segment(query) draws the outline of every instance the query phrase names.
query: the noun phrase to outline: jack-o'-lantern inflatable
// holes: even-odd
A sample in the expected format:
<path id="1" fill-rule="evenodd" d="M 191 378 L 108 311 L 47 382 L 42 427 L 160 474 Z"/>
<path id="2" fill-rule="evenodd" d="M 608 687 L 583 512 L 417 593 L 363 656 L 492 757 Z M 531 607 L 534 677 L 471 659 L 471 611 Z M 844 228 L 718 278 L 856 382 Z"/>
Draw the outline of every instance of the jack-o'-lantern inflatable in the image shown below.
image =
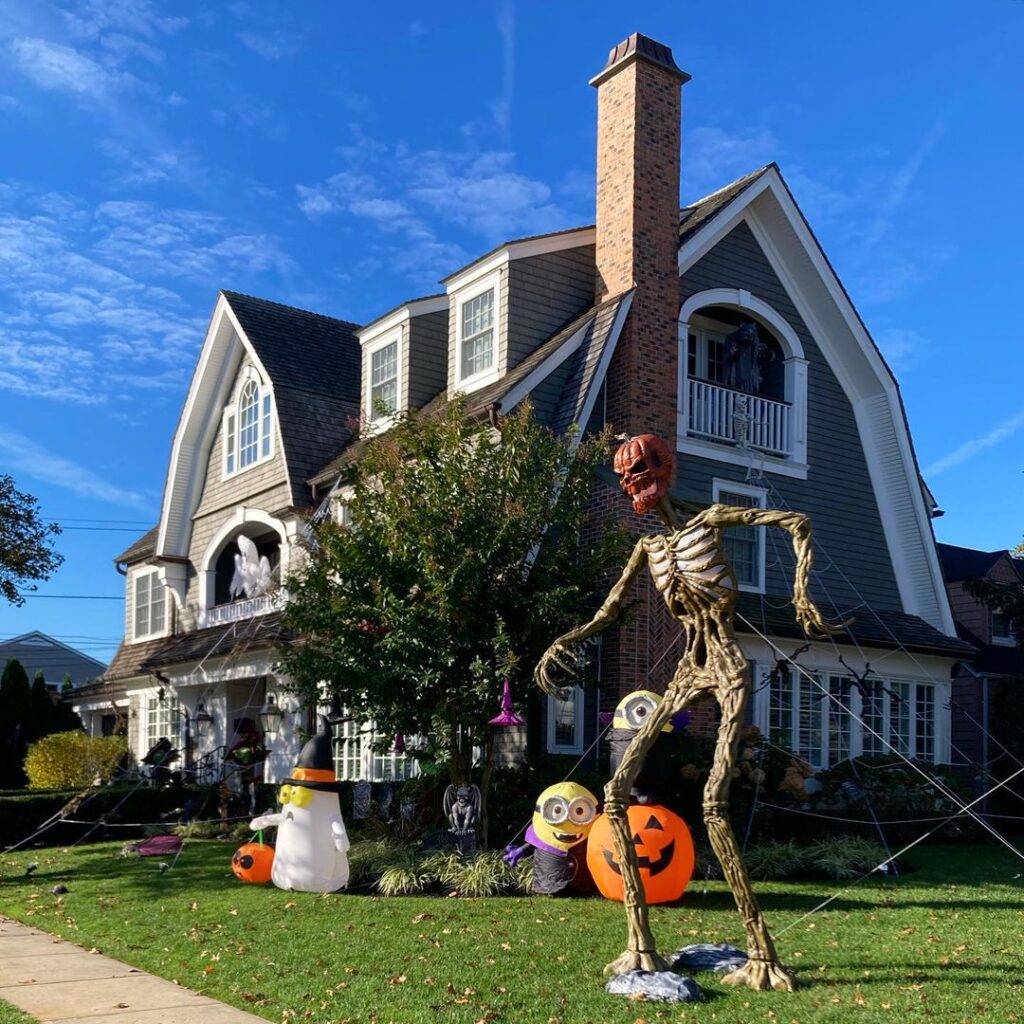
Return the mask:
<path id="1" fill-rule="evenodd" d="M 262 884 L 271 880 L 272 868 L 274 857 L 274 846 L 260 842 L 251 842 L 243 845 L 233 855 L 231 864 L 233 873 L 243 882 Z"/>
<path id="2" fill-rule="evenodd" d="M 647 904 L 671 903 L 681 897 L 692 875 L 694 867 L 694 847 L 688 827 L 680 817 L 663 806 L 636 804 L 628 808 L 629 829 L 638 859 L 642 884 Z M 588 867 L 599 892 L 607 899 L 623 902 L 623 885 L 618 855 L 610 822 L 605 813 L 596 819 L 588 837 L 587 856 Z"/>

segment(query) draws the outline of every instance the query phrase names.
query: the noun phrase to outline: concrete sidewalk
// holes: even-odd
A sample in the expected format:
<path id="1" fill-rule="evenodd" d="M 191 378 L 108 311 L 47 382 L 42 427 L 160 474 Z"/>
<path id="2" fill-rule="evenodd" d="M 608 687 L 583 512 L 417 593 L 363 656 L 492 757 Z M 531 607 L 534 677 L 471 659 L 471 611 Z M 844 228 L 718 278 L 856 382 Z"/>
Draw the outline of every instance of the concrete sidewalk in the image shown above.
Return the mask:
<path id="1" fill-rule="evenodd" d="M 266 1024 L 266 1020 L 201 995 L 107 957 L 91 953 L 73 944 L 0 916 L 0 997 L 43 1022 L 80 1022 L 84 1024 Z"/>

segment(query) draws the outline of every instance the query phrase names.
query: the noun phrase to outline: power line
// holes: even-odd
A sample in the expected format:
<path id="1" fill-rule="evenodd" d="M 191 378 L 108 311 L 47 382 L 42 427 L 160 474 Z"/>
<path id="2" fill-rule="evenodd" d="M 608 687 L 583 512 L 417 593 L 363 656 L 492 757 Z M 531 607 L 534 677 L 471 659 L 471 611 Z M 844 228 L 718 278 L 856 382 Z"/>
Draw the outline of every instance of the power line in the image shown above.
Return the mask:
<path id="1" fill-rule="evenodd" d="M 141 527 L 121 527 L 99 526 L 66 526 L 61 524 L 61 532 L 74 531 L 116 532 L 137 533 Z"/>
<path id="2" fill-rule="evenodd" d="M 23 598 L 48 599 L 87 600 L 108 600 L 121 601 L 125 600 L 124 596 L 86 595 L 63 595 L 24 593 L 18 595 Z"/>

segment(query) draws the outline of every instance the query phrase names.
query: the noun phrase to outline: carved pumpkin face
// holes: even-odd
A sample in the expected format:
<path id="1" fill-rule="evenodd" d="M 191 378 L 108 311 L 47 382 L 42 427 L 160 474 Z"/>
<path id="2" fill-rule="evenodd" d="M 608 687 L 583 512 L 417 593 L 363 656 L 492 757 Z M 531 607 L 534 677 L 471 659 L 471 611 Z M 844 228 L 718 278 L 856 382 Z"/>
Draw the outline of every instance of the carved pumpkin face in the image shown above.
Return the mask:
<path id="1" fill-rule="evenodd" d="M 632 498 L 634 510 L 641 514 L 651 511 L 668 492 L 673 472 L 674 458 L 670 447 L 659 437 L 653 434 L 642 434 L 628 440 L 619 447 L 615 454 L 613 464 L 614 471 L 620 476 L 620 486 Z"/>
<path id="2" fill-rule="evenodd" d="M 268 844 L 254 843 L 243 844 L 234 854 L 231 861 L 233 873 L 244 882 L 261 884 L 271 880 L 271 873 L 274 856 L 274 847 Z"/>
<path id="3" fill-rule="evenodd" d="M 694 849 L 689 830 L 681 818 L 663 806 L 636 804 L 628 808 L 629 829 L 638 859 L 643 890 L 648 904 L 672 902 L 681 897 L 691 877 L 694 866 Z M 623 887 L 619 857 L 608 817 L 602 813 L 595 822 L 588 840 L 587 863 L 597 888 L 605 898 L 623 902 Z"/>

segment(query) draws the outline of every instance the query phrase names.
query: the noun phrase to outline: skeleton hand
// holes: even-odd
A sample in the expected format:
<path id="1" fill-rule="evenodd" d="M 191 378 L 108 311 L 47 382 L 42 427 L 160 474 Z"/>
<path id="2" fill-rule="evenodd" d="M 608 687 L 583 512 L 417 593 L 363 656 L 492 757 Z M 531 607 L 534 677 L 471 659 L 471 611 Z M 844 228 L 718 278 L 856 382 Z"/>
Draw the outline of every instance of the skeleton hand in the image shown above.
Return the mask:
<path id="1" fill-rule="evenodd" d="M 576 658 L 568 646 L 576 642 L 577 638 L 574 632 L 570 632 L 554 641 L 538 662 L 534 674 L 535 681 L 545 694 L 553 696 L 561 692 L 568 684 L 568 680 L 559 682 L 557 677 L 561 674 L 571 677 L 575 676 L 577 669 Z"/>
<path id="2" fill-rule="evenodd" d="M 831 624 L 826 621 L 817 607 L 809 599 L 802 602 L 796 602 L 797 618 L 799 624 L 809 639 L 822 639 L 843 633 L 854 620 L 851 618 L 837 624 Z"/>

